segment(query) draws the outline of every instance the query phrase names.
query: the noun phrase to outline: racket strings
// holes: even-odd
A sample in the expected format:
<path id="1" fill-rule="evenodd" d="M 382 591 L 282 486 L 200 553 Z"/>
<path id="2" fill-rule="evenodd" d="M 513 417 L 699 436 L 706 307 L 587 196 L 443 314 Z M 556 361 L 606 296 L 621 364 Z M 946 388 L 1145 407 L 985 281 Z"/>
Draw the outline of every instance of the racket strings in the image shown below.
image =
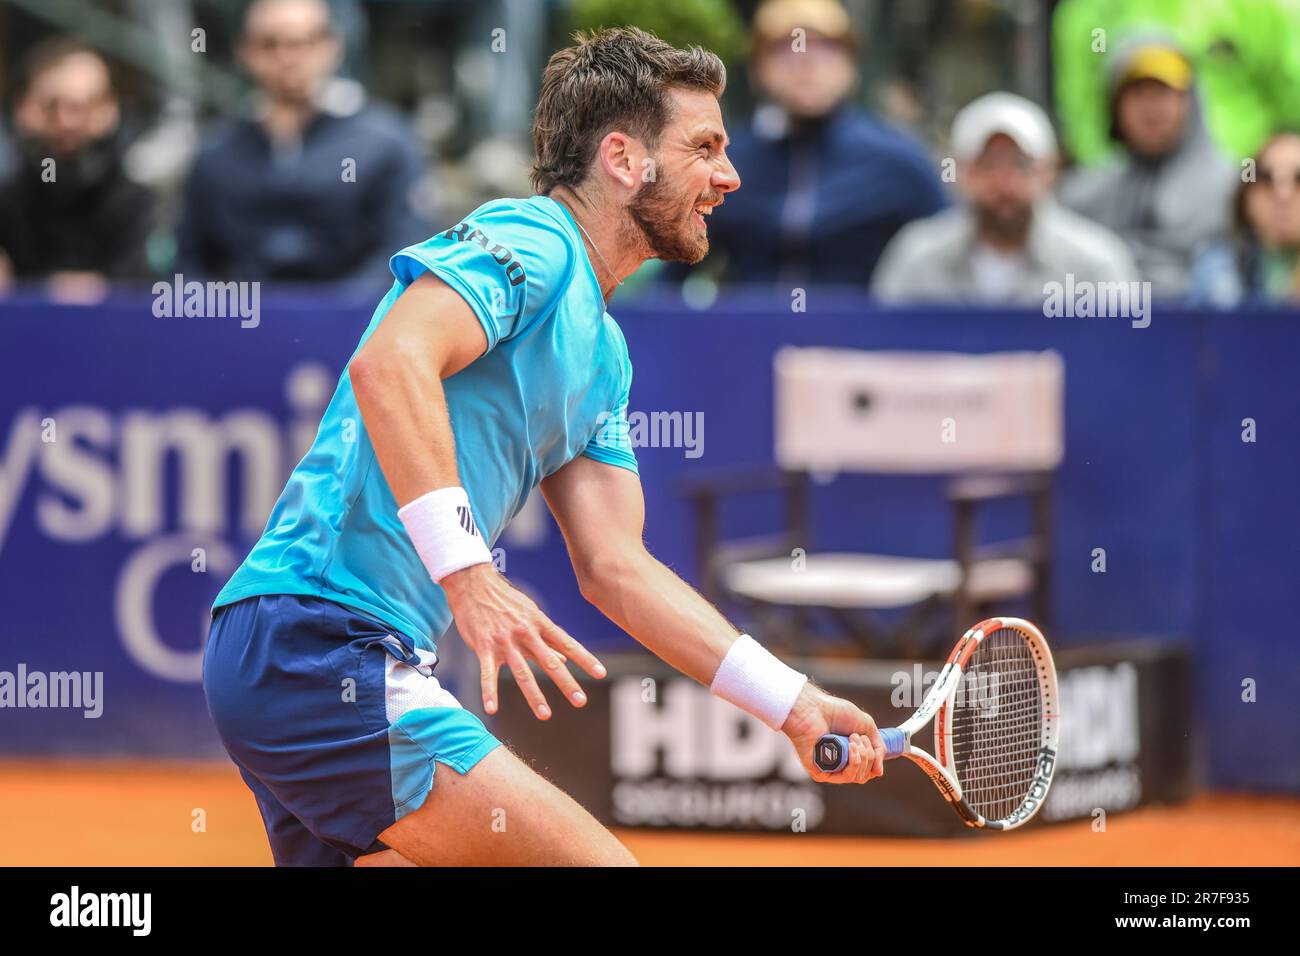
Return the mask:
<path id="1" fill-rule="evenodd" d="M 967 662 L 952 712 L 952 746 L 956 774 L 967 802 L 988 820 L 1001 820 L 1022 806 L 1038 771 L 1044 704 L 1038 670 L 1031 647 L 1017 631 L 1004 628 L 985 637 Z"/>

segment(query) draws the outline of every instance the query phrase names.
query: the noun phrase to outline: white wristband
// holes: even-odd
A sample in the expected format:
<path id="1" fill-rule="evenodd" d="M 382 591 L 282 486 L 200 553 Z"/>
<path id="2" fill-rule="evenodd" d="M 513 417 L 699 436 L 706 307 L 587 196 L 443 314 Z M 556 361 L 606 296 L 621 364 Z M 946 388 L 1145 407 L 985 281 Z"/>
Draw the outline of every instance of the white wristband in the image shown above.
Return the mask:
<path id="1" fill-rule="evenodd" d="M 761 720 L 774 730 L 781 729 L 807 679 L 805 675 L 783 663 L 747 634 L 742 634 L 732 644 L 715 674 L 710 689 L 714 695 L 730 702 Z"/>
<path id="2" fill-rule="evenodd" d="M 492 556 L 474 520 L 467 493 L 461 486 L 436 489 L 412 501 L 398 510 L 398 514 L 431 578 L 437 583 L 451 573 L 473 565 L 492 562 Z"/>

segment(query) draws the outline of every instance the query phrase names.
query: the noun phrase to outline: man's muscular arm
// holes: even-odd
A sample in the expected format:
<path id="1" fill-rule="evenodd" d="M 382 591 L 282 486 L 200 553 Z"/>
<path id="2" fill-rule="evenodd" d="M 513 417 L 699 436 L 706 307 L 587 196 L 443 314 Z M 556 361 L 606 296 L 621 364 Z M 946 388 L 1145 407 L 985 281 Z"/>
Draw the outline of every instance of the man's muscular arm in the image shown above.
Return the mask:
<path id="1" fill-rule="evenodd" d="M 462 370 L 485 352 L 488 340 L 476 317 L 462 298 L 435 276 L 425 273 L 404 291 L 350 363 L 348 369 L 354 393 L 381 468 L 400 507 L 432 489 L 459 485 L 452 432 L 441 381 Z"/>
<path id="2" fill-rule="evenodd" d="M 454 442 L 442 381 L 462 370 L 485 352 L 488 339 L 471 309 L 458 294 L 434 276 L 427 273 L 409 285 L 348 365 L 352 388 L 377 460 L 400 508 L 433 490 L 460 486 Z M 480 659 L 484 706 L 490 714 L 497 710 L 497 676 L 500 665 L 508 666 L 537 717 L 548 719 L 551 712 L 527 662 L 535 660 L 575 706 L 585 705 L 586 698 L 564 664 L 567 658 L 595 677 L 604 677 L 605 670 L 595 657 L 544 615 L 534 603 L 487 563 L 468 566 L 440 579 L 462 637 Z"/>
<path id="3" fill-rule="evenodd" d="M 639 478 L 631 471 L 580 456 L 541 483 L 542 491 L 563 532 L 583 596 L 662 660 L 703 684 L 710 685 L 739 633 L 704 597 L 649 553 L 643 543 L 644 501 Z M 882 774 L 884 748 L 874 721 L 850 702 L 834 697 L 809 682 L 802 689 L 781 729 L 792 739 L 802 763 L 815 780 L 838 783 L 864 782 Z M 836 775 L 823 772 L 812 761 L 813 746 L 827 732 L 850 734 L 850 763 Z"/>

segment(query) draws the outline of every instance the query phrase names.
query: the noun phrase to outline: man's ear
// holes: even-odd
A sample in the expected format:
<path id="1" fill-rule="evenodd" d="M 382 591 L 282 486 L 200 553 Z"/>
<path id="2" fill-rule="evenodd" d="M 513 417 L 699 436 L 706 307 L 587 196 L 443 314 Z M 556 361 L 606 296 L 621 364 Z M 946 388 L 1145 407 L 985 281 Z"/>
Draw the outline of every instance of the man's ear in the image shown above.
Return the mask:
<path id="1" fill-rule="evenodd" d="M 634 190 L 639 186 L 642 158 L 647 154 L 639 141 L 621 132 L 611 131 L 605 135 L 599 146 L 597 156 L 598 163 L 603 172 L 624 188 Z"/>

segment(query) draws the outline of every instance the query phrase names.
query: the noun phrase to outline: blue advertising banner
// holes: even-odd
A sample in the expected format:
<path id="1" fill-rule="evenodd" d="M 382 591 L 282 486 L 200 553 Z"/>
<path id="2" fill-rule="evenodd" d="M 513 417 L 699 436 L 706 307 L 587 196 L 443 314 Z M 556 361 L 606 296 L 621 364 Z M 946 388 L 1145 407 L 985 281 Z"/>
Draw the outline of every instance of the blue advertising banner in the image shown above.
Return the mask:
<path id="1" fill-rule="evenodd" d="M 654 428 L 643 430 L 637 451 L 646 492 L 649 547 L 688 579 L 694 579 L 693 527 L 677 486 L 680 478 L 722 465 L 772 462 L 772 356 L 781 344 L 982 352 L 1052 348 L 1066 365 L 1066 454 L 1057 491 L 1055 643 L 1067 645 L 1078 635 L 1165 635 L 1192 650 L 1199 731 L 1208 742 L 1209 780 L 1219 786 L 1300 790 L 1300 731 L 1292 702 L 1300 696 L 1300 655 L 1287 634 L 1300 609 L 1300 517 L 1294 485 L 1300 470 L 1300 411 L 1291 365 L 1300 345 L 1300 321 L 1288 314 L 1212 316 L 1160 311 L 1147 329 L 1101 318 L 1045 318 L 1041 313 L 876 310 L 851 297 L 811 289 L 802 313 L 778 298 L 736 296 L 696 313 L 674 298 L 645 298 L 615 308 L 636 368 L 631 411 L 680 423 L 670 441 Z M 11 753 L 220 755 L 198 683 L 210 601 L 259 534 L 286 475 L 311 440 L 321 411 L 371 314 L 373 302 L 268 292 L 254 303 L 258 316 L 188 317 L 140 295 L 83 308 L 15 298 L 0 304 L 0 341 L 6 364 L 0 398 L 0 751 Z M 815 546 L 943 556 L 952 534 L 938 479 L 843 477 L 814 489 Z M 634 644 L 581 600 L 555 525 L 535 499 L 501 541 L 507 573 L 567 629 L 600 650 L 628 650 Z M 778 515 L 757 504 L 732 515 L 734 533 L 775 529 Z M 15 688 L 21 666 L 26 686 L 45 681 L 42 708 L 5 703 L 5 679 Z M 1096 548 L 1106 549 L 1106 573 L 1092 570 Z"/>

